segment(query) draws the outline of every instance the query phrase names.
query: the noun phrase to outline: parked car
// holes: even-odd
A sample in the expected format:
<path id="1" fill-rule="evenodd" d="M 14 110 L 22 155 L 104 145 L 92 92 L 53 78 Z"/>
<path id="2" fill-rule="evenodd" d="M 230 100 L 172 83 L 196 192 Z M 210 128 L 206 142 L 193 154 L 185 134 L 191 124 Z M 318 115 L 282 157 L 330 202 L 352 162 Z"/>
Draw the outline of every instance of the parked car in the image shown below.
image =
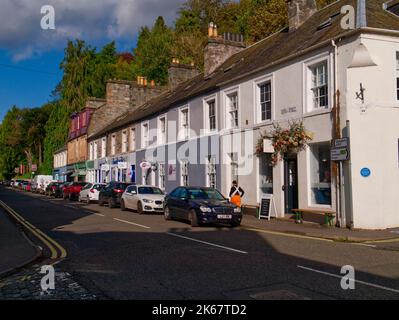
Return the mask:
<path id="1" fill-rule="evenodd" d="M 56 191 L 59 187 L 62 184 L 59 182 L 51 182 L 47 187 L 45 193 L 48 196 L 55 197 Z"/>
<path id="2" fill-rule="evenodd" d="M 125 190 L 132 184 L 128 183 L 116 182 L 111 182 L 103 188 L 102 189 L 99 194 L 99 198 L 98 203 L 101 207 L 102 206 L 106 203 L 111 208 L 115 208 L 116 206 L 120 206 L 121 198 Z"/>
<path id="3" fill-rule="evenodd" d="M 69 187 L 70 184 L 72 184 L 72 182 L 66 182 L 61 185 L 60 186 L 58 192 L 60 193 L 56 195 L 56 197 L 63 198 L 64 196 L 65 189 Z"/>
<path id="4" fill-rule="evenodd" d="M 159 212 L 163 213 L 164 209 L 163 207 L 164 203 L 165 196 L 164 192 L 160 189 L 156 187 L 139 185 L 140 186 L 132 185 L 127 188 L 122 196 L 121 201 L 121 209 L 124 211 L 128 209 L 135 210 L 140 214 L 152 212 Z"/>
<path id="5" fill-rule="evenodd" d="M 71 201 L 79 198 L 79 195 L 81 191 L 87 184 L 86 182 L 74 182 L 72 183 L 71 183 L 66 186 L 65 187 L 63 191 L 63 197 L 64 201 L 66 199 L 72 200 Z"/>
<path id="6" fill-rule="evenodd" d="M 195 227 L 204 224 L 212 224 L 217 223 L 228 224 L 234 227 L 240 226 L 242 219 L 242 215 L 241 208 L 231 203 L 218 191 L 216 189 L 200 187 L 178 187 L 165 197 L 165 202 L 164 215 L 166 220 L 179 219 L 187 220 L 191 222 L 191 226 Z"/>
<path id="7" fill-rule="evenodd" d="M 25 191 L 30 192 L 31 192 L 31 187 L 32 185 L 29 181 L 25 188 Z"/>
<path id="8" fill-rule="evenodd" d="M 48 185 L 52 182 L 53 182 L 53 177 L 49 175 L 39 175 L 34 177 L 33 182 L 34 188 L 36 193 L 45 194 L 46 189 Z"/>
<path id="9" fill-rule="evenodd" d="M 20 184 L 20 188 L 24 191 L 28 191 L 28 187 L 30 188 L 31 183 L 28 181 L 24 181 Z"/>
<path id="10" fill-rule="evenodd" d="M 107 185 L 105 184 L 96 184 L 88 183 L 82 190 L 79 195 L 79 202 L 85 202 L 88 204 L 93 201 L 98 201 L 99 199 L 99 194 L 102 188 L 103 188 Z"/>

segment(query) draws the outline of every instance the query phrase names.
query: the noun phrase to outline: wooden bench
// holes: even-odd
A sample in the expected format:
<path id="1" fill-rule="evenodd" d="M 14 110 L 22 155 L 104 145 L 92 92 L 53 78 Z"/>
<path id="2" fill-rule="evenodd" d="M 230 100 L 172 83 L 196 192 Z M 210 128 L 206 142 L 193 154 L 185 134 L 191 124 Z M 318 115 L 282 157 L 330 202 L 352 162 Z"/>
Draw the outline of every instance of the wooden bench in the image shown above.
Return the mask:
<path id="1" fill-rule="evenodd" d="M 325 225 L 328 226 L 333 226 L 333 222 L 336 216 L 336 213 L 332 211 L 328 210 L 322 210 L 302 209 L 295 209 L 291 211 L 295 214 L 297 224 L 298 223 L 303 223 L 303 214 L 306 213 L 316 214 L 325 216 Z"/>

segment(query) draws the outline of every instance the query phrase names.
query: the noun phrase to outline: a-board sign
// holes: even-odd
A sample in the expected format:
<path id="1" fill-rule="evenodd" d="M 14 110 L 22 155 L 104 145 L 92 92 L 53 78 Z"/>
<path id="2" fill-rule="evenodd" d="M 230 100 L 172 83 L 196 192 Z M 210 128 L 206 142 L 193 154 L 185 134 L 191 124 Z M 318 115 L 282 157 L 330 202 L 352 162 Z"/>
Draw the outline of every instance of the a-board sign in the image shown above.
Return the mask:
<path id="1" fill-rule="evenodd" d="M 269 220 L 270 220 L 271 216 L 272 207 L 273 201 L 273 195 L 263 195 L 261 200 L 260 207 L 259 218 L 265 218 Z"/>

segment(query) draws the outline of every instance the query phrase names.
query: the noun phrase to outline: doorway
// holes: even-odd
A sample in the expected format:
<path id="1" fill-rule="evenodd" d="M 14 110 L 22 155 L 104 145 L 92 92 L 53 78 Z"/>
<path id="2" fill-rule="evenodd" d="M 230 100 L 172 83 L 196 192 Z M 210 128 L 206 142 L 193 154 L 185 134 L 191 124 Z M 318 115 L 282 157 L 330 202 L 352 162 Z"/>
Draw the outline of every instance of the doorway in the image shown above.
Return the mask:
<path id="1" fill-rule="evenodd" d="M 297 209 L 299 204 L 298 201 L 298 164 L 297 155 L 287 155 L 284 159 L 284 184 L 283 188 L 285 201 L 285 214 L 293 214 L 292 209 Z"/>

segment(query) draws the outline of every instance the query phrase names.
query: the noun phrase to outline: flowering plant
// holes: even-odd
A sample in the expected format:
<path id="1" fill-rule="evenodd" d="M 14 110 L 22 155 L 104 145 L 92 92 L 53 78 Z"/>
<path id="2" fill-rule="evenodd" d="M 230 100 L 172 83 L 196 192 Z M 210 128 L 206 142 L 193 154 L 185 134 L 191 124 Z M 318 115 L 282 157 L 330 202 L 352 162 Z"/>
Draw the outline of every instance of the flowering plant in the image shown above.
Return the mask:
<path id="1" fill-rule="evenodd" d="M 285 154 L 291 152 L 295 151 L 297 152 L 303 150 L 313 138 L 314 135 L 306 130 L 302 122 L 293 122 L 289 124 L 289 129 L 284 129 L 278 124 L 274 124 L 272 132 L 265 132 L 259 139 L 256 146 L 256 154 L 259 155 L 264 152 L 264 140 L 267 139 L 271 140 L 274 150 L 272 157 L 272 165 L 274 166 L 283 159 Z"/>

